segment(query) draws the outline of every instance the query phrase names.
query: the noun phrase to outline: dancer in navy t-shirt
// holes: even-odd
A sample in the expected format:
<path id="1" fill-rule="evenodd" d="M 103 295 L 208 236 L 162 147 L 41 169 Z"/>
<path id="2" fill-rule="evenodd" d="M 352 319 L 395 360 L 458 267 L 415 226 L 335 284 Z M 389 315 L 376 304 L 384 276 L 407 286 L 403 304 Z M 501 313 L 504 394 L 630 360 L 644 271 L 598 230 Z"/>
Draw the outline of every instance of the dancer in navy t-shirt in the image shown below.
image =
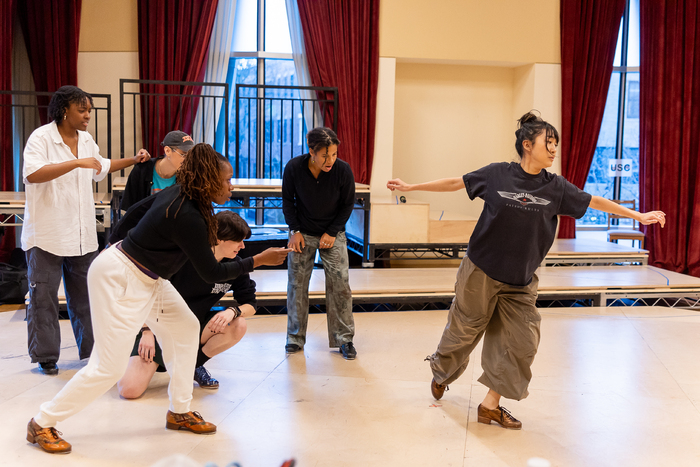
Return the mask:
<path id="1" fill-rule="evenodd" d="M 444 179 L 412 185 L 395 178 L 387 183 L 389 190 L 446 192 L 466 189 L 470 200 L 478 197 L 484 200 L 484 207 L 470 241 L 467 253 L 458 271 L 454 298 L 448 314 L 448 322 L 436 352 L 428 357 L 434 377 L 431 383 L 431 393 L 439 400 L 449 384 L 456 380 L 466 369 L 470 354 L 484 335 L 482 365 L 484 372 L 479 381 L 490 389 L 478 409 L 478 422 L 488 424 L 494 420 L 505 428 L 520 429 L 522 424 L 499 404 L 501 396 L 517 400 L 525 398 L 532 375 L 530 369 L 540 341 L 540 315 L 536 307 L 538 277 L 535 273 L 553 242 L 559 214 L 582 218 L 588 207 L 632 218 L 645 225 L 659 223 L 663 228 L 666 215 L 660 211 L 641 213 L 625 208 L 609 200 L 583 192 L 562 177 L 545 171 L 553 164 L 559 140 L 558 132 L 553 126 L 530 112 L 520 118 L 516 138 L 516 149 L 521 159 L 519 163 L 495 163 L 460 177 Z"/>

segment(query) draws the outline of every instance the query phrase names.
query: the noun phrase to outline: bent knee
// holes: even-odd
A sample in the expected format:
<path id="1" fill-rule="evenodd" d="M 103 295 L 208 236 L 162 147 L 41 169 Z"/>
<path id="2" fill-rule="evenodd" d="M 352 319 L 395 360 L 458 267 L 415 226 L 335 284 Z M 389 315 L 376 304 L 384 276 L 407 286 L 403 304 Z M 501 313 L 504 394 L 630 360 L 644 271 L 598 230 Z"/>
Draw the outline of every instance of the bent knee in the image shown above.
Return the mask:
<path id="1" fill-rule="evenodd" d="M 244 336 L 247 331 L 247 323 L 244 317 L 239 317 L 238 319 L 234 320 L 230 327 L 229 334 L 236 340 L 238 340 Z"/>
<path id="2" fill-rule="evenodd" d="M 134 399 L 138 398 L 144 394 L 146 388 L 138 385 L 127 383 L 122 383 L 121 380 L 118 384 L 118 388 L 120 396 L 126 399 Z"/>

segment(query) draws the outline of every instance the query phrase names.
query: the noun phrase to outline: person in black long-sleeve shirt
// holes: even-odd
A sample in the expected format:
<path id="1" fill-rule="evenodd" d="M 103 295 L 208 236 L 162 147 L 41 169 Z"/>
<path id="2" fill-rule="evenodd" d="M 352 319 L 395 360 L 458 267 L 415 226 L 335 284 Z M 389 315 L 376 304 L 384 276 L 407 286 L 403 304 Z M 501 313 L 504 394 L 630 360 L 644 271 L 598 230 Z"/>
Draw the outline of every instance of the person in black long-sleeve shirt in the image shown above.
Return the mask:
<path id="1" fill-rule="evenodd" d="M 247 273 L 225 281 L 214 283 L 208 283 L 199 276 L 192 263 L 188 261 L 170 280 L 184 299 L 199 321 L 201 337 L 195 372 L 195 379 L 202 388 L 215 389 L 220 385 L 202 365 L 211 358 L 231 348 L 241 340 L 247 330 L 245 318 L 254 315 L 256 311 L 255 283 Z M 120 395 L 128 399 L 138 398 L 143 394 L 156 371 L 165 371 L 161 349 L 153 332 L 145 325 L 136 338 L 127 370 L 118 383 Z M 214 247 L 214 254 L 218 261 L 227 261 L 243 262 L 237 255 L 240 249 L 245 248 L 244 240 L 250 238 L 251 232 L 246 222 L 237 214 L 230 211 L 222 211 L 216 214 L 218 243 Z M 233 290 L 233 296 L 238 305 L 219 311 L 211 310 L 229 290 Z"/>
<path id="2" fill-rule="evenodd" d="M 354 330 L 354 321 L 352 313 L 352 298 L 348 273 L 349 266 L 345 230 L 345 226 L 354 206 L 355 184 L 352 170 L 346 162 L 336 158 L 339 142 L 336 134 L 328 128 L 315 128 L 306 135 L 309 153 L 290 160 L 284 170 L 282 188 L 283 212 L 290 231 L 288 247 L 293 250 L 288 259 L 288 281 L 287 304 L 288 324 L 286 348 L 287 353 L 295 353 L 304 348 L 308 318 L 308 286 L 317 249 L 322 259 L 326 281 L 326 302 L 329 342 L 330 348 L 338 348 L 345 359 L 355 359 L 356 351 L 353 344 Z"/>
<path id="3" fill-rule="evenodd" d="M 77 373 L 52 400 L 41 405 L 40 411 L 28 424 L 27 439 L 48 452 L 71 452 L 71 447 L 54 428 L 57 423 L 77 413 L 115 384 L 125 372 L 134 338 L 144 322 L 159 336 L 165 364 L 171 377 L 169 390 L 170 408 L 166 416 L 166 428 L 203 434 L 215 432 L 216 426 L 207 422 L 196 412 L 191 412 L 192 382 L 200 336 L 198 321 L 169 280 L 189 259 L 200 276 L 207 282 L 225 281 L 251 271 L 265 259 L 258 255 L 252 259 L 225 263 L 217 261 L 212 250 L 217 241 L 217 231 L 212 202 L 222 204 L 230 197 L 232 170 L 230 163 L 221 162 L 213 148 L 206 144 L 198 144 L 189 153 L 177 175 L 178 184 L 162 191 L 139 224 L 129 232 L 124 241 L 102 252 L 93 262 L 88 272 L 88 288 L 92 314 L 95 344 L 88 364 Z M 279 254 L 266 256 L 270 264 L 281 264 L 286 256 L 286 249 L 279 249 Z"/>

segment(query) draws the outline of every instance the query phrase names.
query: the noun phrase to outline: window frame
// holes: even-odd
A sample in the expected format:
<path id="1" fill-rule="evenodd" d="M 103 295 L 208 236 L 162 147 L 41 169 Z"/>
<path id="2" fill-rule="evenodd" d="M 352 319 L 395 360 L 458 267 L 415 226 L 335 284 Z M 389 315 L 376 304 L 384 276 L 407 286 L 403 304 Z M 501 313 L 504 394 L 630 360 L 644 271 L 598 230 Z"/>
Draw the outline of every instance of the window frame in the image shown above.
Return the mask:
<path id="1" fill-rule="evenodd" d="M 619 73 L 619 87 L 617 107 L 617 121 L 615 139 L 615 160 L 625 159 L 624 152 L 625 118 L 627 110 L 627 92 L 628 74 L 640 73 L 640 66 L 627 66 L 629 50 L 630 22 L 630 14 L 631 0 L 627 0 L 626 2 L 621 24 L 620 65 L 613 65 L 611 73 L 611 80 L 615 78 L 615 73 Z M 614 176 L 613 185 L 612 199 L 620 199 L 622 191 L 622 176 Z M 577 222 L 576 231 L 602 231 L 607 230 L 607 223 L 596 225 L 579 225 Z M 614 226 L 619 224 L 619 219 L 612 219 L 611 222 Z M 593 165 L 593 161 L 589 171 L 589 175 Z"/>
<path id="2" fill-rule="evenodd" d="M 620 66 L 613 66 L 612 73 L 619 73 L 620 82 L 619 86 L 617 124 L 615 159 L 619 160 L 623 159 L 624 143 L 625 116 L 627 109 L 626 103 L 627 95 L 627 77 L 628 73 L 639 73 L 641 67 L 627 67 L 627 61 L 629 41 L 630 0 L 627 0 L 622 21 L 622 41 L 620 62 Z M 615 176 L 613 192 L 613 199 L 620 199 L 621 194 L 622 176 Z M 612 222 L 616 225 L 619 221 L 615 218 Z"/>
<path id="3" fill-rule="evenodd" d="M 256 85 L 265 85 L 266 81 L 266 59 L 273 59 L 294 60 L 293 53 L 289 53 L 269 52 L 265 50 L 265 32 L 266 26 L 265 22 L 266 0 L 257 0 L 257 38 L 256 51 L 237 52 L 233 50 L 230 56 L 230 61 L 243 58 L 252 59 L 256 59 L 257 70 Z M 255 224 L 260 226 L 265 225 L 265 219 L 264 198 L 256 199 L 255 218 Z M 256 109 L 256 122 L 265 122 L 265 107 L 258 105 Z M 263 178 L 264 165 L 264 161 L 258 160 L 256 164 L 256 178 Z M 265 140 L 264 132 L 256 132 L 257 139 L 256 144 L 260 146 L 264 146 Z M 264 97 L 265 90 L 262 88 L 257 88 L 256 95 L 260 98 Z M 235 89 L 236 83 L 231 83 Z M 242 217 L 246 215 L 241 212 Z"/>

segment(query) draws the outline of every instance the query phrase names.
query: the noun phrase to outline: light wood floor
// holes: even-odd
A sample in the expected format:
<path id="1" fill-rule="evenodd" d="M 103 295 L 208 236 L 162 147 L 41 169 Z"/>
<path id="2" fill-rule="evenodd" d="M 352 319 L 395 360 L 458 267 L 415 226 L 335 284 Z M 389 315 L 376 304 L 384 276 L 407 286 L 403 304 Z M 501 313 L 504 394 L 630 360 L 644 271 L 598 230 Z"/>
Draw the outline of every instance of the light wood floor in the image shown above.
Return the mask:
<path id="1" fill-rule="evenodd" d="M 311 315 L 306 352 L 286 357 L 284 350 L 286 316 L 260 316 L 249 319 L 249 333 L 238 346 L 213 359 L 207 366 L 222 385 L 218 392 L 195 388 L 192 407 L 220 428 L 214 437 L 164 430 L 168 375 L 158 374 L 144 397 L 135 401 L 121 400 L 114 388 L 83 411 L 58 426 L 75 451 L 67 456 L 47 455 L 25 441 L 25 426 L 40 404 L 54 396 L 83 363 L 79 362 L 68 321 L 61 322 L 64 339 L 59 376 L 49 377 L 39 374 L 26 355 L 26 327 L 23 310 L 0 312 L 0 405 L 3 421 L 0 427 L 0 463 L 4 466 L 148 466 L 171 454 L 187 455 L 200 467 L 211 461 L 221 467 L 237 460 L 244 467 L 278 467 L 287 458 L 296 457 L 299 466 L 523 466 L 533 456 L 548 458 L 554 466 L 618 467 L 623 466 L 700 466 L 700 346 L 700 314 L 692 311 L 654 307 L 543 309 L 542 341 L 533 369 L 530 396 L 521 402 L 502 401 L 523 423 L 523 431 L 509 431 L 476 423 L 476 408 L 487 390 L 478 383 L 480 347 L 462 378 L 436 403 L 429 394 L 430 370 L 423 358 L 434 351 L 446 321 L 446 311 L 356 313 L 358 359 L 350 363 L 328 349 L 325 315 Z"/>

